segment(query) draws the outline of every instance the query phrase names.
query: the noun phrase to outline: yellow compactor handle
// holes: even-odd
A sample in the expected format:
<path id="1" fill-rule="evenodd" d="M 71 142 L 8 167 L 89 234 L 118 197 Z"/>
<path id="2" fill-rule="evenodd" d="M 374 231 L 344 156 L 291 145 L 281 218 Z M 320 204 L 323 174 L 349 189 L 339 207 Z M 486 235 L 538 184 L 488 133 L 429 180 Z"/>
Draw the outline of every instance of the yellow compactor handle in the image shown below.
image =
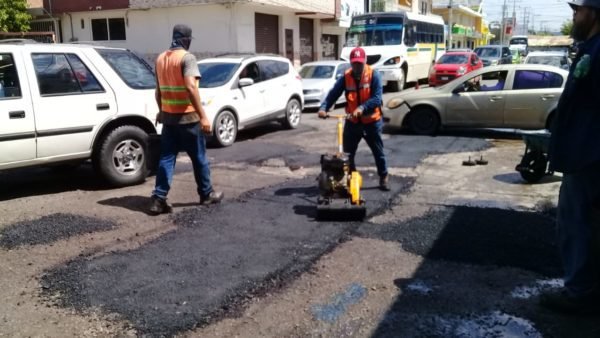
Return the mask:
<path id="1" fill-rule="evenodd" d="M 360 203 L 360 190 L 362 186 L 362 177 L 358 171 L 354 171 L 351 175 L 350 182 L 350 186 L 351 204 L 356 205 Z"/>

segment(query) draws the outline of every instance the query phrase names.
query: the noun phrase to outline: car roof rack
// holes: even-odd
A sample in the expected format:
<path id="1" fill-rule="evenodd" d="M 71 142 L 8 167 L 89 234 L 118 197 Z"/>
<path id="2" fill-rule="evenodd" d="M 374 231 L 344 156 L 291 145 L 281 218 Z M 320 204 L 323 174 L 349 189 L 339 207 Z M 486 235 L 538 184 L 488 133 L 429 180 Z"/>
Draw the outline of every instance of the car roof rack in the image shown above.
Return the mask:
<path id="1" fill-rule="evenodd" d="M 0 44 L 23 44 L 38 43 L 38 42 L 32 39 L 2 39 L 4 40 L 0 40 Z"/>

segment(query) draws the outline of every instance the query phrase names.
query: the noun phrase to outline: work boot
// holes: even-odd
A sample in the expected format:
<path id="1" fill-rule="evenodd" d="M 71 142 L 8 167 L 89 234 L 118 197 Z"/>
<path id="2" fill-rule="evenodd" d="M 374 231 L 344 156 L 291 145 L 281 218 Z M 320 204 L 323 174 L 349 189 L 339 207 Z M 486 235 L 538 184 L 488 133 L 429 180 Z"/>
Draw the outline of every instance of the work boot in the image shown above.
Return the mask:
<path id="1" fill-rule="evenodd" d="M 203 197 L 200 198 L 200 204 L 203 205 L 215 204 L 220 203 L 224 196 L 223 192 L 211 191 L 207 196 Z"/>
<path id="2" fill-rule="evenodd" d="M 151 215 L 157 215 L 166 213 L 170 213 L 172 212 L 172 208 L 165 200 L 155 196 L 152 196 L 151 206 L 150 207 L 149 211 Z"/>
<path id="3" fill-rule="evenodd" d="M 383 191 L 390 191 L 389 182 L 389 175 L 385 175 L 385 176 L 380 177 L 379 184 L 379 189 Z"/>
<path id="4" fill-rule="evenodd" d="M 569 315 L 579 315 L 596 314 L 600 313 L 600 309 L 598 306 L 599 297 L 597 295 L 583 296 L 572 296 L 564 289 L 559 291 L 549 292 L 542 294 L 539 300 L 539 305 L 554 312 Z"/>

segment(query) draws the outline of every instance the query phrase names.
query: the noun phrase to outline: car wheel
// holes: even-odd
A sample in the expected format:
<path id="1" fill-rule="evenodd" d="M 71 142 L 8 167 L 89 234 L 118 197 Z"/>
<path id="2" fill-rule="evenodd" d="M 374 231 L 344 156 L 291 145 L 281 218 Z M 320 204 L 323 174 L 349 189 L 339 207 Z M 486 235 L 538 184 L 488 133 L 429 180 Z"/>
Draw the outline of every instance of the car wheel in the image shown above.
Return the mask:
<path id="1" fill-rule="evenodd" d="M 238 130 L 237 127 L 237 121 L 234 114 L 228 110 L 224 110 L 219 113 L 215 119 L 214 124 L 214 129 L 213 136 L 215 141 L 218 146 L 223 147 L 231 146 L 235 142 L 237 135 Z"/>
<path id="2" fill-rule="evenodd" d="M 290 129 L 294 129 L 298 127 L 301 121 L 302 111 L 300 102 L 297 99 L 293 98 L 288 101 L 286 108 L 285 120 L 283 120 L 283 124 L 285 128 Z"/>
<path id="3" fill-rule="evenodd" d="M 438 130 L 440 126 L 440 121 L 439 117 L 437 113 L 433 108 L 425 107 L 417 107 L 410 112 L 409 124 L 410 128 L 415 134 L 422 135 L 434 135 Z"/>
<path id="4" fill-rule="evenodd" d="M 110 185 L 123 186 L 137 184 L 144 182 L 149 172 L 147 164 L 148 153 L 149 135 L 138 126 L 120 126 L 113 130 L 105 136 L 100 145 L 93 158 L 93 166 L 104 178 Z"/>
<path id="5" fill-rule="evenodd" d="M 519 170 L 521 177 L 529 183 L 535 183 L 539 181 L 546 175 L 548 164 L 548 160 L 546 155 L 540 152 L 530 151 L 523 156 L 521 163 L 525 165 L 520 165 L 521 169 Z"/>

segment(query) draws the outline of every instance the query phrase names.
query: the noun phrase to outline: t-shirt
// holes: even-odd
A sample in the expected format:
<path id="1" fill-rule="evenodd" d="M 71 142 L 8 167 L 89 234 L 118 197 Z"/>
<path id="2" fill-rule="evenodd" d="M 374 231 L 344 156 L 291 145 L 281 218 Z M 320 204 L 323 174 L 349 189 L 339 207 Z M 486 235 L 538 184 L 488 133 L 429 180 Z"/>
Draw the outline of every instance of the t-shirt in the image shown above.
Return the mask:
<path id="1" fill-rule="evenodd" d="M 161 112 L 162 122 L 163 124 L 168 125 L 185 124 L 196 123 L 200 121 L 200 118 L 197 112 L 191 112 L 183 114 L 173 114 Z M 197 60 L 195 56 L 191 53 L 187 53 L 182 60 L 182 73 L 185 78 L 191 76 L 200 79 L 201 75 L 197 64 Z"/>

